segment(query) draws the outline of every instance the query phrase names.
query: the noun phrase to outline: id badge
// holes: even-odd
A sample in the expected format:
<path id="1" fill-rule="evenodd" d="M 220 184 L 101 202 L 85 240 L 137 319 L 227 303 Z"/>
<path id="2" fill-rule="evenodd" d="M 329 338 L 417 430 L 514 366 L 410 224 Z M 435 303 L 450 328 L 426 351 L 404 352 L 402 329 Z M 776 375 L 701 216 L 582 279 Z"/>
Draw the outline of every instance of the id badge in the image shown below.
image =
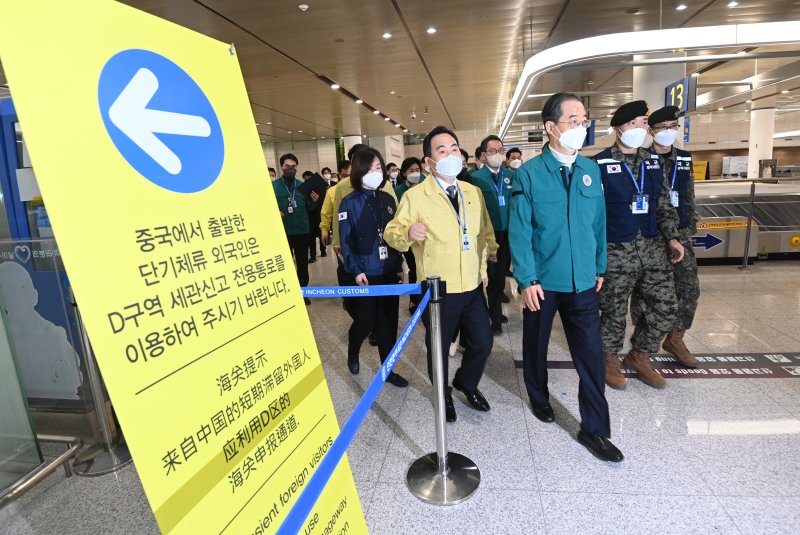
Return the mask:
<path id="1" fill-rule="evenodd" d="M 470 251 L 471 249 L 471 242 L 469 234 L 463 234 L 462 237 L 462 250 L 465 251 Z"/>
<path id="2" fill-rule="evenodd" d="M 506 204 L 505 197 L 502 195 L 498 195 L 498 202 L 500 207 L 502 207 L 506 206 Z"/>
<path id="3" fill-rule="evenodd" d="M 380 260 L 384 260 L 388 259 L 388 247 L 386 246 L 379 246 L 378 250 L 379 254 L 379 258 Z"/>
<path id="4" fill-rule="evenodd" d="M 679 195 L 678 191 L 674 190 L 669 190 L 670 201 L 672 205 L 672 206 L 677 207 L 679 206 Z"/>
<path id="5" fill-rule="evenodd" d="M 631 205 L 632 213 L 635 214 L 644 214 L 648 213 L 649 209 L 649 194 L 635 194 Z"/>
<path id="6" fill-rule="evenodd" d="M 297 201 L 293 199 L 291 201 L 291 206 L 294 208 L 298 207 L 297 206 Z"/>
<path id="7" fill-rule="evenodd" d="M 287 208 L 287 212 L 288 214 L 292 214 L 294 210 L 294 208 L 291 203 L 290 203 Z"/>

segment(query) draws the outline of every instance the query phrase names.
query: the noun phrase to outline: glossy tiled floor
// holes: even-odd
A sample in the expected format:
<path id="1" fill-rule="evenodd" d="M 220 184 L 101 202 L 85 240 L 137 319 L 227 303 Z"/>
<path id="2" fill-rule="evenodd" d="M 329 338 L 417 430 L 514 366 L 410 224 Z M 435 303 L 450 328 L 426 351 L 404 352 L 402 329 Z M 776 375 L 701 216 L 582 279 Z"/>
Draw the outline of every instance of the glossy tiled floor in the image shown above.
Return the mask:
<path id="1" fill-rule="evenodd" d="M 574 370 L 550 370 L 556 424 L 542 424 L 531 415 L 515 358 L 520 359 L 521 320 L 518 301 L 505 307 L 511 321 L 505 334 L 497 339 L 481 387 L 493 408 L 488 414 L 471 411 L 457 395 L 458 422 L 448 425 L 451 450 L 470 456 L 481 469 L 482 481 L 476 495 L 456 507 L 433 507 L 416 500 L 405 487 L 405 474 L 410 462 L 434 448 L 433 419 L 421 331 L 414 336 L 396 370 L 412 382 L 408 390 L 386 385 L 349 451 L 349 457 L 371 534 L 559 533 L 678 533 L 798 533 L 800 511 L 800 379 L 672 379 L 666 389 L 658 392 L 633 379 L 626 392 L 608 390 L 614 442 L 625 452 L 626 461 L 615 465 L 599 462 L 573 439 L 578 428 L 577 377 Z M 685 340 L 696 353 L 800 352 L 800 262 L 762 262 L 744 274 L 733 266 L 701 267 L 702 297 L 696 323 Z M 66 479 L 60 471 L 25 496 L 0 512 L 0 534 L 158 533 L 133 466 L 112 477 Z M 345 365 L 345 343 L 348 320 L 337 301 L 316 301 L 309 307 L 337 415 L 344 422 L 378 367 L 377 351 L 364 345 L 361 375 L 351 377 Z M 329 256 L 312 265 L 312 285 L 332 284 L 335 263 Z M 557 324 L 551 346 L 551 359 L 569 359 L 564 338 Z M 407 321 L 406 298 L 401 300 L 401 323 Z"/>

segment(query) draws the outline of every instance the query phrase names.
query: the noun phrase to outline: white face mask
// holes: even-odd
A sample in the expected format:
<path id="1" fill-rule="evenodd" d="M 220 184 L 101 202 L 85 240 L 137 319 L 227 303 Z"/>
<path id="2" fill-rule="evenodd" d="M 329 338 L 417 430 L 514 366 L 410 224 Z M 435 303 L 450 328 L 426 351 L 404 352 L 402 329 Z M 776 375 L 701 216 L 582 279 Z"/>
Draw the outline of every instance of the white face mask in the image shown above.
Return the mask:
<path id="1" fill-rule="evenodd" d="M 362 179 L 362 185 L 366 188 L 372 190 L 378 189 L 383 181 L 384 177 L 382 172 L 376 171 L 371 171 L 365 175 Z"/>
<path id="2" fill-rule="evenodd" d="M 326 180 L 331 180 L 331 174 L 325 174 L 324 173 L 323 178 Z"/>
<path id="3" fill-rule="evenodd" d="M 422 175 L 418 172 L 407 173 L 406 178 L 407 182 L 411 183 L 412 184 L 417 184 L 419 181 L 421 176 Z"/>
<path id="4" fill-rule="evenodd" d="M 491 155 L 487 157 L 487 161 L 491 168 L 499 168 L 505 160 L 504 154 L 496 153 L 498 154 Z"/>
<path id="5" fill-rule="evenodd" d="M 393 171 L 395 172 L 390 173 L 390 177 L 394 180 L 396 180 L 399 175 L 399 172 L 397 171 Z"/>
<path id="6" fill-rule="evenodd" d="M 435 163 L 435 168 L 437 173 L 446 179 L 451 180 L 455 179 L 463 167 L 463 162 L 460 156 L 451 154 Z"/>
<path id="7" fill-rule="evenodd" d="M 522 161 L 520 160 L 514 159 L 516 160 L 511 160 L 509 163 L 509 167 L 513 169 L 517 169 L 522 166 Z"/>
<path id="8" fill-rule="evenodd" d="M 587 130 L 584 126 L 579 126 L 568 130 L 562 133 L 557 127 L 554 128 L 560 133 L 559 142 L 563 147 L 569 150 L 579 151 L 582 148 L 586 138 Z"/>
<path id="9" fill-rule="evenodd" d="M 668 147 L 673 145 L 677 137 L 677 131 L 673 129 L 666 129 L 655 134 L 654 139 L 655 142 L 662 146 Z"/>
<path id="10" fill-rule="evenodd" d="M 643 146 L 647 137 L 647 131 L 643 128 L 633 128 L 622 133 L 620 136 L 622 143 L 631 148 L 639 148 Z"/>

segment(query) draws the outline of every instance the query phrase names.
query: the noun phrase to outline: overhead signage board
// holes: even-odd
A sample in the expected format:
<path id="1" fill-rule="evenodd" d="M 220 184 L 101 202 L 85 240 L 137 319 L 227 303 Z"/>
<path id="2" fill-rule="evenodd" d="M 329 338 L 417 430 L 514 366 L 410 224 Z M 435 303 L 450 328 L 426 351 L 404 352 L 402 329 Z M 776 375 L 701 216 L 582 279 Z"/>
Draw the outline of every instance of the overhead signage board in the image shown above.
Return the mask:
<path id="1" fill-rule="evenodd" d="M 157 522 L 164 533 L 271 533 L 276 531 L 338 433 L 339 428 L 276 204 L 235 48 L 119 3 L 98 0 L 21 2 L 1 0 L 0 53 L 50 220 L 103 376 Z M 349 533 L 366 533 L 366 526 L 346 457 L 340 464 L 309 518 L 310 533 L 349 525 Z"/>
<path id="2" fill-rule="evenodd" d="M 665 89 L 665 106 L 677 106 L 681 112 L 688 113 L 693 112 L 696 108 L 697 81 L 696 77 L 691 76 L 687 76 L 669 85 Z"/>

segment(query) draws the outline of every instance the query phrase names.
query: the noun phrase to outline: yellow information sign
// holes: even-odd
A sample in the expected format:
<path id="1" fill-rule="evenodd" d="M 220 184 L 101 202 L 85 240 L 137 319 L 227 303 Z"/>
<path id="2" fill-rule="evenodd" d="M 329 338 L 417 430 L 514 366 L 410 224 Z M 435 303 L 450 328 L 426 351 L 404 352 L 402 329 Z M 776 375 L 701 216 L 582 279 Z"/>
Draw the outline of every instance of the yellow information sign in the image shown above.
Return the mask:
<path id="1" fill-rule="evenodd" d="M 102 0 L 0 1 L 0 55 L 61 253 L 107 386 L 152 509 L 163 533 L 270 534 L 278 528 L 339 431 L 338 425 L 289 251 L 234 47 L 125 6 Z M 350 469 L 344 458 L 311 514 L 307 533 L 367 532 Z"/>
<path id="2" fill-rule="evenodd" d="M 708 176 L 708 161 L 700 161 L 696 160 L 692 162 L 693 164 L 693 177 L 695 181 L 706 180 Z"/>
<path id="3" fill-rule="evenodd" d="M 747 220 L 725 221 L 707 221 L 701 220 L 697 226 L 699 230 L 708 229 L 718 229 L 739 230 L 743 230 L 747 228 L 748 224 Z"/>

